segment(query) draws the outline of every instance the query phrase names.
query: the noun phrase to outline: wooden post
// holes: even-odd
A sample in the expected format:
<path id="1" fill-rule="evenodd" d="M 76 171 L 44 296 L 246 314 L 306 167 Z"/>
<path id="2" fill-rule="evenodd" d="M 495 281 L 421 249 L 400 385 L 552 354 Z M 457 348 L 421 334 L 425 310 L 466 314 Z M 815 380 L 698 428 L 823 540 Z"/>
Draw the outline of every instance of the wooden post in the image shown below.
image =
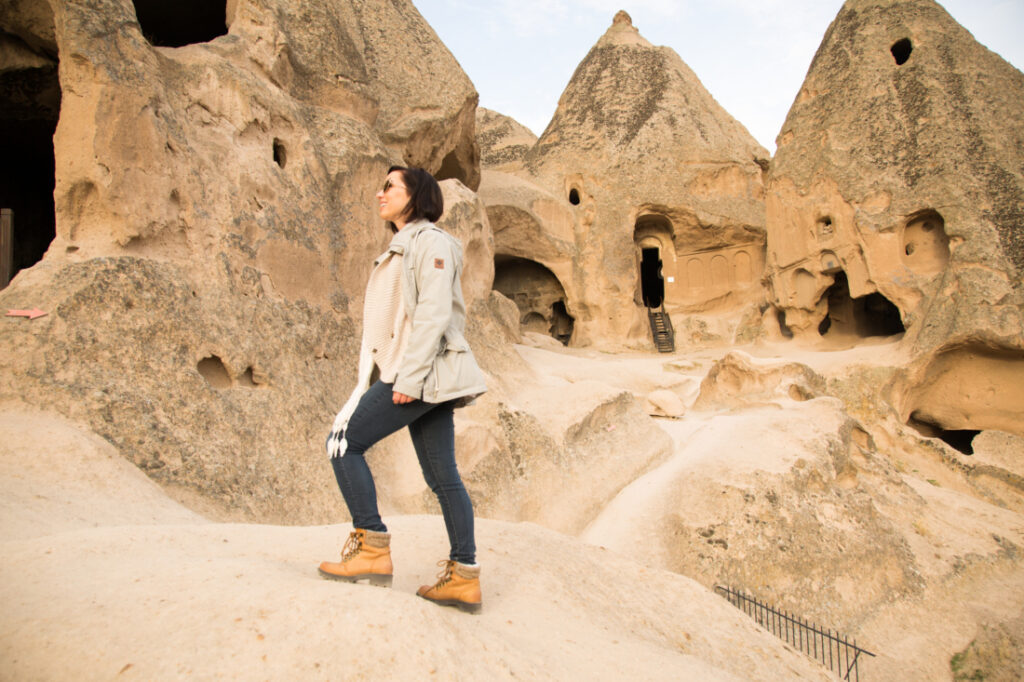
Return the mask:
<path id="1" fill-rule="evenodd" d="M 0 210 L 0 289 L 5 288 L 9 283 L 12 277 L 13 265 L 13 210 L 5 208 Z"/>

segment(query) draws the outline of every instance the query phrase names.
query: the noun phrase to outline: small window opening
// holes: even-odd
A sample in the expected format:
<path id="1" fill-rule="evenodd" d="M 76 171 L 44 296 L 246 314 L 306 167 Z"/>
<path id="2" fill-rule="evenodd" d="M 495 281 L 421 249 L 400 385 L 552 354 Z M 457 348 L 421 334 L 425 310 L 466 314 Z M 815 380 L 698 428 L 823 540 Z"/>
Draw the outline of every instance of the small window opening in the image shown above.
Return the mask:
<path id="1" fill-rule="evenodd" d="M 945 429 L 939 425 L 925 419 L 916 411 L 911 414 L 907 424 L 926 437 L 939 439 L 965 455 L 974 455 L 973 440 L 981 430 L 959 429 Z"/>
<path id="2" fill-rule="evenodd" d="M 164 0 L 133 0 L 137 18 L 144 36 L 152 45 L 162 47 L 181 47 L 187 45 L 207 42 L 227 33 L 225 0 L 178 0 L 172 3 Z"/>
<path id="3" fill-rule="evenodd" d="M 879 336 L 892 336 L 904 333 L 905 329 L 898 308 L 881 294 L 876 292 L 862 297 L 852 298 L 850 294 L 848 280 L 845 272 L 840 271 L 835 274 L 834 283 L 826 292 L 828 306 L 826 315 L 819 325 L 818 331 L 821 336 L 828 334 L 865 338 Z"/>
<path id="4" fill-rule="evenodd" d="M 776 309 L 776 316 L 779 326 L 780 332 L 784 338 L 791 339 L 795 336 L 794 335 L 791 329 L 786 322 L 786 314 L 784 309 Z"/>
<path id="5" fill-rule="evenodd" d="M 945 222 L 941 214 L 931 208 L 912 214 L 903 229 L 903 263 L 915 273 L 928 276 L 942 272 L 949 262 L 951 254 L 949 237 L 945 230 Z"/>
<path id="6" fill-rule="evenodd" d="M 578 190 L 575 188 L 571 188 L 569 194 L 569 202 L 573 205 L 580 205 L 580 196 Z"/>
<path id="7" fill-rule="evenodd" d="M 897 65 L 902 65 L 907 62 L 911 54 L 913 48 L 910 39 L 906 38 L 903 38 L 894 43 L 891 48 L 891 52 L 895 60 Z"/>
<path id="8" fill-rule="evenodd" d="M 657 308 L 662 305 L 664 298 L 664 280 L 662 274 L 662 262 L 659 249 L 655 247 L 642 249 L 641 270 L 641 288 L 644 305 L 650 308 Z"/>
<path id="9" fill-rule="evenodd" d="M 465 184 L 468 178 L 468 175 L 460 163 L 455 151 L 453 150 L 446 155 L 442 162 L 440 169 L 434 175 L 438 182 L 448 179 L 456 179 Z"/>
<path id="10" fill-rule="evenodd" d="M 286 165 L 287 157 L 285 146 L 281 140 L 275 138 L 273 142 L 273 159 L 282 170 Z"/>
<path id="11" fill-rule="evenodd" d="M 231 387 L 232 383 L 231 377 L 226 367 L 221 359 L 216 355 L 211 355 L 199 361 L 196 368 L 206 381 L 215 389 L 222 389 Z"/>
<path id="12" fill-rule="evenodd" d="M 817 229 L 817 235 L 819 239 L 826 239 L 831 238 L 834 234 L 834 229 L 833 222 L 830 216 L 826 216 L 818 220 Z"/>

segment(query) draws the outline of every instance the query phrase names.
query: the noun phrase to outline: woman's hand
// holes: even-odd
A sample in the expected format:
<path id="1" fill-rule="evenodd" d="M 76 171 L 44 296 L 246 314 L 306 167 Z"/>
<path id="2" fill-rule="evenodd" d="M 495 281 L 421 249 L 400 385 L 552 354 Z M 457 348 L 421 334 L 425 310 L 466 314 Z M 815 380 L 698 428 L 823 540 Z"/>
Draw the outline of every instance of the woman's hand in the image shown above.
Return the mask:
<path id="1" fill-rule="evenodd" d="M 397 405 L 401 405 L 411 403 L 415 398 L 396 391 L 393 394 L 393 403 Z"/>

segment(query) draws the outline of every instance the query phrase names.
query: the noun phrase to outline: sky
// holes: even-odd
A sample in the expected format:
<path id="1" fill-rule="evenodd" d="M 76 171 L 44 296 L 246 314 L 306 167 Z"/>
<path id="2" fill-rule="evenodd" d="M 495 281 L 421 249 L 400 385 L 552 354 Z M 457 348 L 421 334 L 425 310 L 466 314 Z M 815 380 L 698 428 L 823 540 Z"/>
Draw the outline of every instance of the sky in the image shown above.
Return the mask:
<path id="1" fill-rule="evenodd" d="M 610 25 L 617 10 L 628 11 L 637 30 L 652 44 L 671 47 L 697 74 L 707 91 L 773 155 L 775 140 L 828 26 L 843 4 L 842 0 L 574 0 L 412 0 L 415 5 L 471 78 L 480 96 L 480 106 L 508 115 L 540 135 L 554 114 L 560 96 L 579 63 Z M 1024 69 L 1024 0 L 946 0 L 939 2 L 974 38 L 1019 69 Z"/>

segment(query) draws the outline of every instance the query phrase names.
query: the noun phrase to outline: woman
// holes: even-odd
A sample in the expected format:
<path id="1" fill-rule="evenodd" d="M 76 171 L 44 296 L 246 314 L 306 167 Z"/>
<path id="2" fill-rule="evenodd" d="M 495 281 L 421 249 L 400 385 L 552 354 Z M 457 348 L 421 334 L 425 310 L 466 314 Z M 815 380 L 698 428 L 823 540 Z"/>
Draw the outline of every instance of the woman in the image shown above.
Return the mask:
<path id="1" fill-rule="evenodd" d="M 443 197 L 435 178 L 420 168 L 391 167 L 378 198 L 379 212 L 394 234 L 387 251 L 376 259 L 367 287 L 357 386 L 336 419 L 327 443 L 335 475 L 355 527 L 342 551 L 341 562 L 322 562 L 319 571 L 326 578 L 390 586 L 393 572 L 389 546 L 390 536 L 379 514 L 373 478 L 364 457 L 367 448 L 407 425 L 425 480 L 439 501 L 450 542 L 450 553 L 436 584 L 418 589 L 420 597 L 475 613 L 481 610 L 479 567 L 476 563 L 472 505 L 455 463 L 453 409 L 469 403 L 487 389 L 464 336 L 465 310 L 460 281 L 462 259 L 460 243 L 433 224 L 443 213 Z"/>

